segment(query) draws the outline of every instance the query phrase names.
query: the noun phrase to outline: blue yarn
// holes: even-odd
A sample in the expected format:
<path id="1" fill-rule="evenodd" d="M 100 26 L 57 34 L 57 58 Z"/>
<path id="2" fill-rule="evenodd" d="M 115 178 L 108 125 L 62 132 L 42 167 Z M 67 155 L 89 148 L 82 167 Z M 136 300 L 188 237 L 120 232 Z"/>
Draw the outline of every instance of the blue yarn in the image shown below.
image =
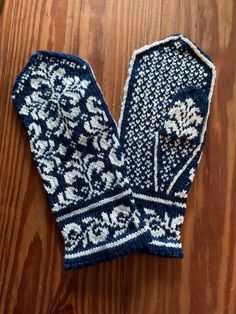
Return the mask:
<path id="1" fill-rule="evenodd" d="M 45 51 L 40 51 L 33 55 L 18 77 L 12 89 L 13 100 L 25 128 L 28 134 L 32 153 L 38 169 L 42 177 L 52 211 L 57 221 L 65 242 L 65 256 L 64 261 L 65 269 L 79 268 L 115 258 L 140 249 L 149 238 L 140 214 L 135 207 L 127 179 L 122 148 L 119 143 L 117 129 L 114 121 L 111 116 L 100 89 L 89 65 L 83 60 L 75 56 L 61 53 Z"/>
<path id="2" fill-rule="evenodd" d="M 135 52 L 130 64 L 129 76 L 126 84 L 119 127 L 120 140 L 125 152 L 126 167 L 132 191 L 135 198 L 135 203 L 142 215 L 153 239 L 145 246 L 144 251 L 155 255 L 179 257 L 183 256 L 180 232 L 184 217 L 188 193 L 204 146 L 206 126 L 209 112 L 210 101 L 215 78 L 215 69 L 209 57 L 193 43 L 180 34 L 176 34 L 168 37 L 158 42 L 140 49 Z"/>

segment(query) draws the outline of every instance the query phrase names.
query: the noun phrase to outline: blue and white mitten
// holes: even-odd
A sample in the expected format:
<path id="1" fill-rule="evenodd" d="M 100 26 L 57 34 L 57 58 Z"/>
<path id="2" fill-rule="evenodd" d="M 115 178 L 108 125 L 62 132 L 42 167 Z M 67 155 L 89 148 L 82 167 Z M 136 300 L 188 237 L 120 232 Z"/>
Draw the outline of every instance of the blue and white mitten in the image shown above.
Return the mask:
<path id="1" fill-rule="evenodd" d="M 135 51 L 130 63 L 129 75 L 126 84 L 119 127 L 120 139 L 124 148 L 129 180 L 135 198 L 136 204 L 143 215 L 151 234 L 152 239 L 145 249 L 149 253 L 165 256 L 182 257 L 183 253 L 180 238 L 180 231 L 183 221 L 189 189 L 199 162 L 204 143 L 210 104 L 215 80 L 215 67 L 207 56 L 189 40 L 181 35 L 174 35 Z"/>
<path id="2" fill-rule="evenodd" d="M 115 124 L 109 112 L 100 89 L 89 65 L 81 59 L 71 55 L 41 51 L 33 55 L 15 82 L 12 93 L 14 102 L 29 136 L 31 150 L 44 183 L 50 205 L 65 241 L 65 253 L 64 264 L 66 269 L 78 268 L 114 258 L 139 249 L 143 245 L 147 232 L 143 226 L 140 215 L 134 206 L 124 167 L 124 158 L 119 141 Z"/>

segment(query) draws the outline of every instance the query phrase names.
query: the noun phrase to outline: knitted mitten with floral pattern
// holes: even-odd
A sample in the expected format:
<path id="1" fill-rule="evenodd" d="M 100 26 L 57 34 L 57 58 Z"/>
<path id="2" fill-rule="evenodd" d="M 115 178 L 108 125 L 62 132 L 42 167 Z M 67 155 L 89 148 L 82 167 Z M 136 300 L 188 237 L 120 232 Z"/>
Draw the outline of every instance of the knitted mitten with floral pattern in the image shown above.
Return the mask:
<path id="1" fill-rule="evenodd" d="M 31 150 L 47 192 L 49 202 L 65 241 L 65 253 L 64 264 L 66 269 L 78 268 L 114 258 L 139 249 L 146 237 L 147 232 L 143 227 L 139 214 L 135 208 L 124 170 L 124 158 L 119 141 L 115 124 L 109 112 L 100 89 L 88 64 L 84 61 L 74 56 L 64 54 L 42 51 L 33 55 L 26 66 L 17 79 L 12 92 L 14 102 L 29 136 Z"/>
<path id="2" fill-rule="evenodd" d="M 121 143 L 124 148 L 129 180 L 138 208 L 143 214 L 146 223 L 151 233 L 152 241 L 148 243 L 145 249 L 149 253 L 165 256 L 182 257 L 183 253 L 180 238 L 180 229 L 183 222 L 189 188 L 199 161 L 203 147 L 207 122 L 215 77 L 215 67 L 206 55 L 189 40 L 181 35 L 174 35 L 135 51 L 130 63 L 129 76 L 126 83 L 119 128 Z"/>

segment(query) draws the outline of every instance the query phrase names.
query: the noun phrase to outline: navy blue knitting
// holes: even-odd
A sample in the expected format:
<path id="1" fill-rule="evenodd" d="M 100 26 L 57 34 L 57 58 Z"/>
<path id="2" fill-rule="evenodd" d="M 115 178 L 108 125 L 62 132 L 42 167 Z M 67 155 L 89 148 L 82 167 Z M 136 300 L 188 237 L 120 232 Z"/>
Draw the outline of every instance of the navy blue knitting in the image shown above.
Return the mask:
<path id="1" fill-rule="evenodd" d="M 120 141 L 124 149 L 128 175 L 135 202 L 142 214 L 151 234 L 152 240 L 146 245 L 145 250 L 150 253 L 164 256 L 177 257 L 183 257 L 180 232 L 183 221 L 189 189 L 199 162 L 204 143 L 208 117 L 215 79 L 215 67 L 207 56 L 189 40 L 181 35 L 174 35 L 135 51 L 130 63 L 129 75 L 126 83 L 119 126 Z"/>
<path id="2" fill-rule="evenodd" d="M 119 143 L 117 130 L 103 97 L 102 93 L 88 64 L 75 56 L 44 51 L 40 51 L 32 56 L 24 69 L 17 78 L 13 88 L 12 95 L 14 102 L 29 136 L 31 150 L 44 184 L 50 205 L 65 241 L 65 252 L 64 265 L 66 269 L 83 267 L 114 258 L 140 249 L 146 239 L 147 232 L 144 226 L 139 213 L 135 208 L 124 167 L 124 156 Z"/>

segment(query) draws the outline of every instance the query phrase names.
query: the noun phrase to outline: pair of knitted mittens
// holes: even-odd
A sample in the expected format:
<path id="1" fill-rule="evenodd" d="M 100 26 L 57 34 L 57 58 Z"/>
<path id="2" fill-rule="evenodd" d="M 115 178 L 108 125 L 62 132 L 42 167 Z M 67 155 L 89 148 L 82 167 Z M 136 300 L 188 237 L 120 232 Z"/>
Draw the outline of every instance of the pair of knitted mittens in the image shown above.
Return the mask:
<path id="1" fill-rule="evenodd" d="M 174 35 L 136 51 L 131 60 L 118 130 L 105 102 L 100 88 L 89 65 L 80 58 L 66 54 L 43 51 L 34 54 L 15 82 L 12 93 L 13 100 L 29 136 L 31 150 L 47 192 L 49 203 L 65 241 L 65 252 L 64 265 L 66 269 L 79 268 L 124 255 L 130 252 L 143 251 L 158 255 L 179 257 L 183 255 L 180 239 L 180 230 L 183 220 L 188 192 L 203 149 L 206 128 L 215 77 L 215 68 L 210 59 L 190 41 L 181 35 Z"/>

